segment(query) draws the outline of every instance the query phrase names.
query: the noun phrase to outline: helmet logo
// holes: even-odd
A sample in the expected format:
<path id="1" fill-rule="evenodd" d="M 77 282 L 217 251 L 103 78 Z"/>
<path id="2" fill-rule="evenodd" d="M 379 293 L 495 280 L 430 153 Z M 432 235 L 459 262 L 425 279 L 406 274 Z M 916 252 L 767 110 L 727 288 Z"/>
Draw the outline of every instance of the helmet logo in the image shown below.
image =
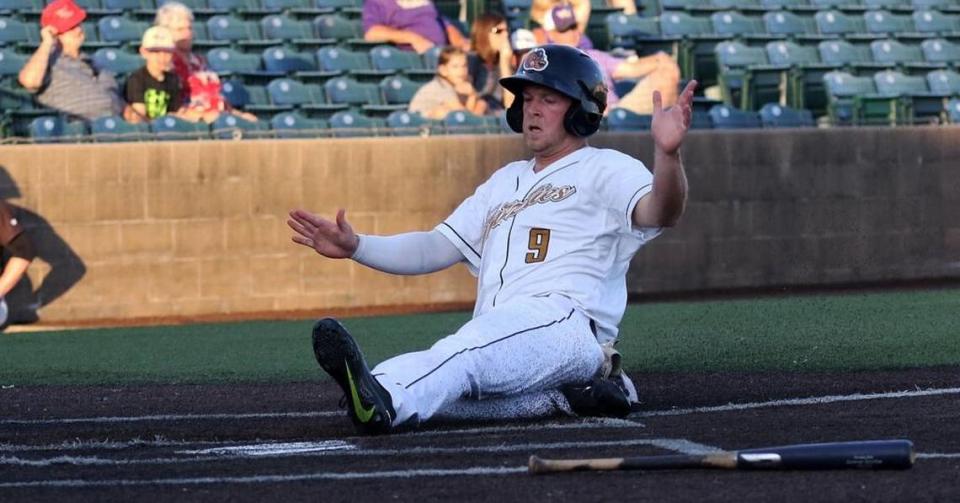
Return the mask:
<path id="1" fill-rule="evenodd" d="M 544 70 L 548 67 L 549 63 L 545 50 L 539 47 L 532 50 L 525 55 L 521 64 L 521 68 L 526 71 L 535 71 L 539 72 Z"/>

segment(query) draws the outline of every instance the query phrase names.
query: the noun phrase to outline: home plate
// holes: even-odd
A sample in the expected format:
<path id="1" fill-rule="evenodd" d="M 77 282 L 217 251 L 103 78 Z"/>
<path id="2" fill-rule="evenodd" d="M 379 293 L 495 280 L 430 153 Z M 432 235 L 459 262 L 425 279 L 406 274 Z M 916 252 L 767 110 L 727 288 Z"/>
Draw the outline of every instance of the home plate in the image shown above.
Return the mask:
<path id="1" fill-rule="evenodd" d="M 198 450 L 177 451 L 178 454 L 203 454 L 226 455 L 255 456 L 273 456 L 326 451 L 349 450 L 355 449 L 355 445 L 339 440 L 328 440 L 330 441 L 311 442 L 274 443 L 221 447 Z"/>

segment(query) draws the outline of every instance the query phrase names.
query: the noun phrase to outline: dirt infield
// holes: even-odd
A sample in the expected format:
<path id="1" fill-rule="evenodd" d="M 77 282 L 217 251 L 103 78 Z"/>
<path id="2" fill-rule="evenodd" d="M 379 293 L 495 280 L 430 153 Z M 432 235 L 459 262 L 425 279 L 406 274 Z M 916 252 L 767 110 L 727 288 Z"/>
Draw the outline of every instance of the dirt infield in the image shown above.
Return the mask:
<path id="1" fill-rule="evenodd" d="M 958 501 L 960 491 L 960 370 L 957 366 L 895 371 L 801 374 L 765 373 L 654 374 L 632 373 L 646 402 L 627 420 L 587 420 L 564 418 L 526 423 L 436 425 L 418 431 L 377 438 L 357 437 L 337 405 L 341 392 L 329 381 L 275 385 L 167 385 L 128 387 L 19 387 L 0 390 L 0 501 L 181 501 L 346 500 L 465 501 L 731 501 Z M 914 469 L 903 471 L 756 472 L 696 470 L 685 471 L 582 473 L 530 477 L 524 468 L 530 453 L 555 458 L 618 456 L 734 449 L 796 443 L 889 438 L 911 438 L 920 456 Z"/>

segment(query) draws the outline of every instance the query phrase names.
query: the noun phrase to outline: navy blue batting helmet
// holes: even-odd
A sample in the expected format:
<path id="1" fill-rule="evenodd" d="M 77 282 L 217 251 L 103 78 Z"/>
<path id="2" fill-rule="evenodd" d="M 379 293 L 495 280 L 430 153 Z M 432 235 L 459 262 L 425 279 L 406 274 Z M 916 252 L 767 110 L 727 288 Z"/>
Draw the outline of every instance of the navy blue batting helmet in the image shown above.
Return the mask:
<path id="1" fill-rule="evenodd" d="M 589 136 L 598 130 L 605 109 L 608 90 L 604 81 L 602 71 L 598 64 L 583 51 L 566 45 L 550 44 L 533 48 L 525 54 L 516 72 L 513 76 L 500 79 L 500 84 L 516 96 L 506 113 L 507 123 L 516 132 L 522 132 L 523 114 L 523 88 L 531 83 L 549 88 L 572 99 L 573 103 L 564 120 L 565 129 L 572 134 L 582 137 Z"/>

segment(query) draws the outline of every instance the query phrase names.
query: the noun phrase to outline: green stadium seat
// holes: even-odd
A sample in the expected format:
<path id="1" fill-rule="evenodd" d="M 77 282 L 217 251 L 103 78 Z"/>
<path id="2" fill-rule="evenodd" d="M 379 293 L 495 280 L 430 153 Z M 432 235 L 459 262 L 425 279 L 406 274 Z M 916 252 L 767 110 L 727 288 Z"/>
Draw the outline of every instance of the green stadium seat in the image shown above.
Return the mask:
<path id="1" fill-rule="evenodd" d="M 719 129 L 738 129 L 761 128 L 762 124 L 758 113 L 754 111 L 747 111 L 734 108 L 724 104 L 713 106 L 708 112 L 714 128 Z"/>
<path id="2" fill-rule="evenodd" d="M 926 63 L 923 51 L 919 45 L 905 44 L 893 39 L 885 39 L 871 42 L 870 47 L 874 61 L 881 64 L 916 70 L 925 72 L 937 66 L 937 64 Z"/>
<path id="3" fill-rule="evenodd" d="M 445 116 L 442 120 L 445 133 L 453 135 L 466 134 L 475 134 L 498 133 L 500 128 L 491 128 L 491 124 L 482 117 L 463 111 L 452 111 Z"/>
<path id="4" fill-rule="evenodd" d="M 954 0 L 911 0 L 911 3 L 915 10 L 928 9 L 933 9 L 945 12 L 955 12 L 960 11 L 960 5 Z"/>
<path id="5" fill-rule="evenodd" d="M 330 103 L 339 104 L 344 104 L 353 107 L 359 107 L 368 104 L 382 104 L 379 89 L 376 84 L 365 83 L 361 83 L 349 77 L 337 77 L 327 81 L 324 85 L 324 89 L 327 97 Z"/>
<path id="6" fill-rule="evenodd" d="M 49 115 L 34 118 L 31 122 L 29 128 L 31 138 L 34 142 L 39 143 L 74 142 L 79 141 L 87 136 L 86 125 L 81 121 L 69 121 L 60 115 Z"/>
<path id="7" fill-rule="evenodd" d="M 288 44 L 292 44 L 301 49 L 306 48 L 315 49 L 319 47 L 336 44 L 336 38 L 323 39 L 315 36 L 313 26 L 310 22 L 291 18 L 285 15 L 274 14 L 264 17 L 260 22 L 262 35 L 268 39 L 278 39 Z"/>
<path id="8" fill-rule="evenodd" d="M 348 12 L 352 10 L 362 10 L 362 0 L 316 0 L 313 2 L 315 7 L 325 9 L 330 9 L 336 11 L 344 11 Z"/>
<path id="9" fill-rule="evenodd" d="M 925 62 L 940 66 L 955 65 L 960 61 L 960 44 L 949 41 L 945 39 L 939 38 L 937 39 L 930 39 L 924 40 L 921 44 L 921 48 Z"/>
<path id="10" fill-rule="evenodd" d="M 362 22 L 358 19 L 350 19 L 338 14 L 321 15 L 317 16 L 312 22 L 316 36 L 325 39 L 334 39 L 338 41 L 343 42 L 353 39 L 363 39 Z"/>
<path id="11" fill-rule="evenodd" d="M 960 16 L 944 14 L 938 11 L 925 9 L 913 12 L 912 17 L 916 31 L 921 33 L 945 36 L 950 36 L 956 39 L 960 34 Z"/>
<path id="12" fill-rule="evenodd" d="M 4 12 L 4 15 L 31 16 L 35 16 L 41 12 L 44 6 L 43 0 L 0 0 L 0 12 Z"/>
<path id="13" fill-rule="evenodd" d="M 298 9 L 306 9 L 311 7 L 311 2 L 308 0 L 260 0 L 261 7 L 266 11 L 276 13 Z"/>
<path id="14" fill-rule="evenodd" d="M 927 35 L 915 31 L 914 21 L 911 16 L 904 14 L 894 14 L 885 10 L 873 10 L 864 13 L 864 19 L 867 30 L 872 33 L 895 38 L 902 40 L 919 40 L 925 38 Z"/>
<path id="15" fill-rule="evenodd" d="M 825 114 L 827 102 L 825 88 L 823 82 L 823 75 L 831 70 L 838 69 L 836 65 L 822 63 L 816 48 L 787 41 L 775 41 L 767 44 L 766 49 L 768 60 L 771 64 L 790 66 L 786 89 L 786 102 L 789 106 L 800 109 L 808 109 L 820 115 Z"/>
<path id="16" fill-rule="evenodd" d="M 713 27 L 709 18 L 698 17 L 682 12 L 664 12 L 660 15 L 660 31 L 663 36 L 680 38 L 677 51 L 673 53 L 676 57 L 682 74 L 685 78 L 696 78 L 703 88 L 708 87 L 717 83 L 718 66 L 716 60 L 715 47 L 718 42 L 724 40 L 725 36 L 713 33 Z"/>
<path id="17" fill-rule="evenodd" d="M 609 131 L 619 132 L 630 131 L 643 131 L 651 129 L 652 116 L 648 115 L 642 115 L 623 108 L 615 107 L 609 111 L 605 118 L 606 129 Z"/>
<path id="18" fill-rule="evenodd" d="M 848 11 L 861 11 L 865 9 L 865 5 L 858 0 L 809 0 L 810 4 L 820 10 L 831 9 L 836 9 Z"/>
<path id="19" fill-rule="evenodd" d="M 230 104 L 253 114 L 260 118 L 271 117 L 280 112 L 292 110 L 292 105 L 276 105 L 271 102 L 266 86 L 257 84 L 246 84 L 239 79 L 235 78 L 223 82 L 221 89 L 224 97 Z"/>
<path id="20" fill-rule="evenodd" d="M 640 17 L 636 15 L 627 15 L 619 12 L 608 14 L 605 19 L 606 36 L 610 49 L 620 48 L 637 51 L 640 56 L 663 52 L 670 54 L 677 58 L 680 53 L 681 36 L 667 36 L 660 33 L 660 21 L 658 17 Z"/>
<path id="21" fill-rule="evenodd" d="M 694 109 L 691 120 L 690 129 L 713 129 L 713 122 L 710 114 L 708 110 L 700 110 Z"/>
<path id="22" fill-rule="evenodd" d="M 762 127 L 767 128 L 791 128 L 814 127 L 816 124 L 812 112 L 806 109 L 797 109 L 773 103 L 768 103 L 759 110 L 759 114 Z"/>
<path id="23" fill-rule="evenodd" d="M 207 0 L 176 0 L 189 8 L 197 19 L 206 19 L 213 15 L 227 13 L 227 10 L 217 9 L 210 6 Z M 166 0 L 157 0 L 157 7 L 161 6 L 168 1 Z"/>
<path id="24" fill-rule="evenodd" d="M 775 10 L 785 10 L 805 12 L 814 12 L 819 9 L 816 7 L 811 5 L 805 0 L 761 0 L 760 5 L 768 11 Z"/>
<path id="25" fill-rule="evenodd" d="M 295 80 L 287 78 L 279 78 L 271 81 L 266 87 L 271 104 L 281 106 L 299 106 L 314 103 L 323 103 L 326 101 L 319 86 L 315 87 L 308 87 L 307 85 Z"/>
<path id="26" fill-rule="evenodd" d="M 926 77 L 928 87 L 932 92 L 950 95 L 960 97 L 960 73 L 953 70 L 935 70 L 928 73 Z"/>
<path id="27" fill-rule="evenodd" d="M 914 11 L 912 5 L 906 4 L 901 0 L 864 0 L 864 6 L 869 10 L 907 11 L 908 12 Z"/>
<path id="28" fill-rule="evenodd" d="M 413 79 L 420 80 L 431 80 L 435 75 L 435 71 L 426 68 L 421 57 L 416 52 L 401 50 L 394 46 L 381 44 L 371 48 L 369 52 L 372 65 L 374 69 L 383 71 L 402 72 Z"/>
<path id="29" fill-rule="evenodd" d="M 951 99 L 947 104 L 945 109 L 948 121 L 952 124 L 960 124 L 960 99 Z"/>
<path id="30" fill-rule="evenodd" d="M 809 15 L 803 15 L 788 11 L 781 10 L 764 13 L 763 18 L 766 32 L 776 36 L 787 37 L 799 41 L 814 42 L 826 39 L 828 37 L 819 33 L 815 19 Z"/>
<path id="31" fill-rule="evenodd" d="M 150 138 L 149 125 L 144 123 L 134 124 L 125 121 L 122 117 L 116 116 L 99 117 L 92 121 L 90 125 L 92 139 L 96 142 L 123 142 L 142 141 Z"/>
<path id="32" fill-rule="evenodd" d="M 867 32 L 865 20 L 862 15 L 856 14 L 847 14 L 837 10 L 819 10 L 814 16 L 820 34 L 841 37 L 851 40 L 872 40 L 880 37 L 879 35 L 871 34 Z"/>
<path id="33" fill-rule="evenodd" d="M 885 124 L 897 124 L 899 100 L 897 96 L 885 96 L 877 93 L 875 83 L 872 77 L 853 75 L 847 72 L 839 71 L 833 71 L 824 75 L 824 80 L 829 98 L 828 112 L 830 118 L 834 125 Z"/>
<path id="34" fill-rule="evenodd" d="M 108 71 L 118 75 L 125 75 L 137 70 L 145 65 L 145 61 L 140 55 L 117 48 L 108 47 L 96 50 L 92 57 L 93 66 L 99 71 Z"/>
<path id="35" fill-rule="evenodd" d="M 722 94 L 725 103 L 747 110 L 754 110 L 769 102 L 785 103 L 786 99 L 785 91 L 789 67 L 785 65 L 770 65 L 765 50 L 761 48 L 748 46 L 739 42 L 727 41 L 717 44 L 716 49 L 717 58 L 720 69 L 719 80 Z"/>
<path id="36" fill-rule="evenodd" d="M 317 71 L 317 66 L 316 61 L 312 53 L 303 51 L 297 51 L 284 46 L 275 46 L 263 50 L 262 55 L 264 69 L 268 72 L 275 72 L 289 74 L 294 72 L 313 71 Z"/>
<path id="37" fill-rule="evenodd" d="M 210 132 L 209 127 L 204 122 L 192 122 L 170 115 L 166 115 L 150 121 L 150 129 L 153 133 L 155 139 L 162 141 L 172 141 L 193 140 L 208 139 Z"/>
<path id="38" fill-rule="evenodd" d="M 146 10 L 155 10 L 156 6 L 153 0 L 102 0 L 101 3 L 105 9 L 125 11 Z"/>
<path id="39" fill-rule="evenodd" d="M 722 11 L 711 14 L 710 18 L 714 33 L 730 38 L 735 38 L 742 39 L 749 42 L 755 42 L 759 41 L 763 42 L 778 38 L 780 38 L 779 35 L 771 34 L 766 31 L 766 27 L 762 18 L 754 16 L 747 16 L 736 11 Z"/>
<path id="40" fill-rule="evenodd" d="M 669 10 L 670 11 L 689 10 L 689 9 L 706 5 L 707 1 L 693 0 L 660 0 L 661 9 L 665 11 Z"/>
<path id="41" fill-rule="evenodd" d="M 337 76 L 346 74 L 360 82 L 380 82 L 385 77 L 394 73 L 393 71 L 374 70 L 370 58 L 369 51 L 356 51 L 337 46 L 324 47 L 316 51 L 316 58 L 319 64 L 320 71 L 324 72 L 328 77 Z"/>
<path id="42" fill-rule="evenodd" d="M 355 137 L 378 136 L 386 133 L 386 124 L 382 119 L 369 117 L 349 110 L 335 113 L 329 120 L 329 125 L 331 132 L 334 137 Z"/>
<path id="43" fill-rule="evenodd" d="M 898 122 L 911 124 L 916 123 L 939 123 L 949 94 L 932 92 L 928 88 L 926 78 L 922 76 L 909 76 L 895 70 L 885 70 L 875 74 L 874 79 L 878 93 L 886 95 L 895 95 L 900 97 L 900 104 L 901 108 L 898 115 Z"/>
<path id="44" fill-rule="evenodd" d="M 15 81 L 20 71 L 23 67 L 30 56 L 26 54 L 19 53 L 10 48 L 0 48 L 0 85 L 3 85 L 8 80 Z"/>
<path id="45" fill-rule="evenodd" d="M 232 14 L 216 15 L 209 18 L 206 23 L 209 38 L 214 41 L 226 42 L 239 47 L 259 48 L 278 44 L 279 40 L 262 39 L 258 23 L 241 19 Z"/>
<path id="46" fill-rule="evenodd" d="M 400 110 L 390 113 L 386 118 L 386 124 L 392 136 L 423 136 L 428 134 L 433 130 L 439 127 L 434 122 L 424 118 L 419 113 L 403 110 Z"/>
<path id="47" fill-rule="evenodd" d="M 379 85 L 384 101 L 385 105 L 401 105 L 405 107 L 409 104 L 411 100 L 422 84 L 414 82 L 404 76 L 398 75 L 392 75 L 384 78 Z"/>
<path id="48" fill-rule="evenodd" d="M 209 67 L 222 78 L 234 75 L 259 75 L 264 73 L 262 65 L 262 58 L 256 55 L 241 52 L 229 47 L 219 47 L 211 49 L 206 53 L 206 57 Z"/>
<path id="49" fill-rule="evenodd" d="M 0 47 L 7 46 L 7 47 L 24 45 L 27 46 L 35 46 L 40 40 L 38 24 L 32 23 L 25 23 L 12 17 L 0 17 Z"/>
<path id="50" fill-rule="evenodd" d="M 211 134 L 216 139 L 262 138 L 269 135 L 269 125 L 264 121 L 250 121 L 230 113 L 222 113 L 211 125 Z"/>
<path id="51" fill-rule="evenodd" d="M 761 4 L 760 0 L 710 0 L 710 6 L 719 9 L 726 11 L 732 10 L 745 13 L 754 13 L 758 14 L 763 12 L 767 9 Z"/>
<path id="52" fill-rule="evenodd" d="M 106 16 L 97 21 L 97 28 L 102 42 L 111 42 L 123 44 L 138 50 L 144 31 L 150 26 L 148 23 L 137 21 L 121 16 Z"/>
<path id="53" fill-rule="evenodd" d="M 818 45 L 818 50 L 821 62 L 839 67 L 845 67 L 850 68 L 856 71 L 867 71 L 872 72 L 884 69 L 887 65 L 883 63 L 878 63 L 873 61 L 873 54 L 869 46 L 859 45 L 855 45 L 846 40 L 836 39 L 822 41 Z"/>
<path id="54" fill-rule="evenodd" d="M 100 40 L 98 30 L 95 21 L 90 21 L 90 16 L 81 25 L 83 29 L 84 33 L 83 51 L 90 51 L 105 47 L 118 47 L 122 44 L 118 42 L 102 41 Z"/>
<path id="55" fill-rule="evenodd" d="M 306 117 L 294 112 L 285 112 L 273 116 L 270 121 L 271 129 L 276 137 L 281 138 L 308 138 L 329 137 L 328 125 L 326 121 L 321 119 L 314 119 Z"/>
<path id="56" fill-rule="evenodd" d="M 259 0 L 207 0 L 209 7 L 213 10 L 223 14 L 231 13 L 236 13 L 238 14 L 251 12 L 259 9 Z"/>

